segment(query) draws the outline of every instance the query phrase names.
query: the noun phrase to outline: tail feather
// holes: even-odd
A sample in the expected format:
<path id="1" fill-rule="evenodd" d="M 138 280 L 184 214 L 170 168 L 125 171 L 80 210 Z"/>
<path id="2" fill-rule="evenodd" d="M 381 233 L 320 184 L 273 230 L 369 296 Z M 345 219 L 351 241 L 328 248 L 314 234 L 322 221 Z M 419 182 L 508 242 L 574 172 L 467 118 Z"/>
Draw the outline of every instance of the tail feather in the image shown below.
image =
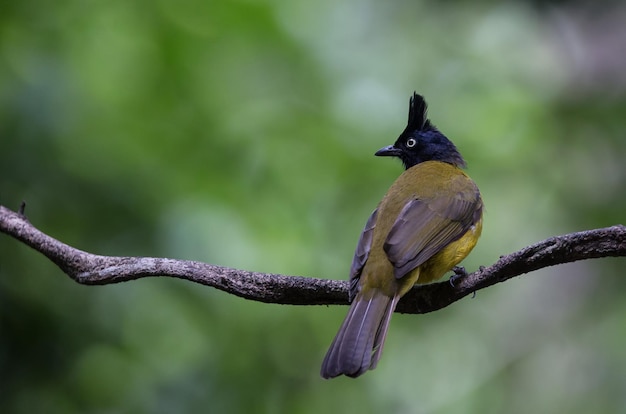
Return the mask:
<path id="1" fill-rule="evenodd" d="M 399 297 L 395 295 L 391 300 L 388 305 L 388 310 L 386 310 L 384 318 L 379 326 L 376 336 L 374 344 L 374 353 L 371 364 L 369 369 L 375 369 L 379 360 L 382 355 L 382 351 L 387 334 L 391 317 L 395 310 Z"/>
<path id="2" fill-rule="evenodd" d="M 373 369 L 380 358 L 390 319 L 397 302 L 397 298 L 392 298 L 376 290 L 372 290 L 366 295 L 359 293 L 352 303 L 349 311 L 329 349 L 322 364 L 321 374 L 322 378 L 332 378 L 343 374 L 352 377 L 358 377 L 369 369 Z"/>

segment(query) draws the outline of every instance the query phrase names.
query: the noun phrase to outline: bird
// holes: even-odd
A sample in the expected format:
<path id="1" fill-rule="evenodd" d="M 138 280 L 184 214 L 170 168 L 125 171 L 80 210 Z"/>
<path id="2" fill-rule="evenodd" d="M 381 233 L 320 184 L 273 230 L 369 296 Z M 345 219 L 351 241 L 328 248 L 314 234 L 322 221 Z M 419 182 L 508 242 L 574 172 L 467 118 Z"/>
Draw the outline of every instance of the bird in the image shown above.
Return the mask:
<path id="1" fill-rule="evenodd" d="M 376 152 L 375 156 L 398 157 L 406 169 L 394 182 L 367 221 L 358 241 L 350 270 L 349 287 L 350 308 L 322 363 L 321 376 L 326 379 L 343 375 L 355 378 L 376 367 L 381 357 L 391 317 L 399 300 L 416 284 L 433 283 L 451 270 L 463 274 L 465 269 L 456 267 L 474 248 L 482 231 L 483 201 L 477 185 L 463 170 L 467 164 L 456 147 L 427 117 L 427 104 L 423 96 L 414 92 L 409 101 L 408 124 L 393 145 L 385 146 Z"/>

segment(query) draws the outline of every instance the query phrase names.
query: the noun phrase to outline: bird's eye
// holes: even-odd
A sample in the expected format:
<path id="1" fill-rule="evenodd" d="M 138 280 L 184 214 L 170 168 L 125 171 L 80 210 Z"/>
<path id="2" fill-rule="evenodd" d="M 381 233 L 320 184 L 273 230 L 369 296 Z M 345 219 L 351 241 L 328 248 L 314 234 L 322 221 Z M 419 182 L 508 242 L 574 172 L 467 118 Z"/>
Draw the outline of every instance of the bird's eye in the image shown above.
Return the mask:
<path id="1" fill-rule="evenodd" d="M 411 148 L 415 146 L 417 142 L 414 138 L 409 138 L 406 142 L 406 146 L 409 148 Z"/>

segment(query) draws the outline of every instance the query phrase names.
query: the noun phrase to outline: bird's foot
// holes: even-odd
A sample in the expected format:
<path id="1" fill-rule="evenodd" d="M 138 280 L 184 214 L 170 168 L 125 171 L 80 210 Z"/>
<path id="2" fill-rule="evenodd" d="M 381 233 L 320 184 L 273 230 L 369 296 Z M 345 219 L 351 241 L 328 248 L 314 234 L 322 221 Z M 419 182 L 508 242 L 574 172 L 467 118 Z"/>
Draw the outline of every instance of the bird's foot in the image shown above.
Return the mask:
<path id="1" fill-rule="evenodd" d="M 467 272 L 464 267 L 460 266 L 455 266 L 452 270 L 455 274 L 450 277 L 449 282 L 452 287 L 456 287 L 455 284 L 458 280 L 467 276 Z"/>

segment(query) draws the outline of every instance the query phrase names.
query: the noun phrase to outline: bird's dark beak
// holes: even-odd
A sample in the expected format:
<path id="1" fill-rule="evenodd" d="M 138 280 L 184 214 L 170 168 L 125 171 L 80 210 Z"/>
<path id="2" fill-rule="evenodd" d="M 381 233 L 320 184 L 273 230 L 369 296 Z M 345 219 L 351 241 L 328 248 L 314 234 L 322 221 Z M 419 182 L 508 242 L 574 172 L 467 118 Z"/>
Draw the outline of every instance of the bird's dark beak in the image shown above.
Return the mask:
<path id="1" fill-rule="evenodd" d="M 392 145 L 389 145 L 378 150 L 374 155 L 377 156 L 400 156 L 401 152 L 401 150 Z"/>

